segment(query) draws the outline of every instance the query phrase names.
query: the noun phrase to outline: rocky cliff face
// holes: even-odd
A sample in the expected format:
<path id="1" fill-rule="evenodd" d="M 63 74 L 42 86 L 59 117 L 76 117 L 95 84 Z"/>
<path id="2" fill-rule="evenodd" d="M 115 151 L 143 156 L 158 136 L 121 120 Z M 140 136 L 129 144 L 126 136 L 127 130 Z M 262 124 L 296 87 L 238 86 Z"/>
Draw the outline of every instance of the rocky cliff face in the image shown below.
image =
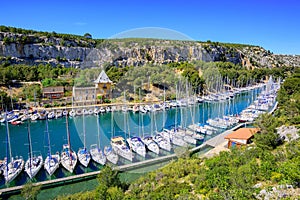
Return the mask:
<path id="1" fill-rule="evenodd" d="M 60 64 L 67 67 L 71 66 L 76 67 L 90 67 L 110 65 L 123 66 L 136 66 L 143 65 L 147 63 L 164 64 L 172 62 L 201 60 L 202 61 L 227 61 L 248 66 L 263 66 L 272 67 L 284 65 L 294 65 L 299 66 L 300 57 L 296 56 L 292 57 L 288 56 L 274 55 L 260 47 L 248 46 L 244 46 L 237 48 L 215 43 L 203 43 L 188 41 L 176 41 L 162 40 L 142 39 L 106 40 L 97 46 L 93 43 L 77 40 L 69 40 L 56 37 L 50 37 L 31 35 L 20 34 L 5 32 L 0 32 L 0 54 L 2 62 L 30 64 L 49 63 L 53 65 Z"/>

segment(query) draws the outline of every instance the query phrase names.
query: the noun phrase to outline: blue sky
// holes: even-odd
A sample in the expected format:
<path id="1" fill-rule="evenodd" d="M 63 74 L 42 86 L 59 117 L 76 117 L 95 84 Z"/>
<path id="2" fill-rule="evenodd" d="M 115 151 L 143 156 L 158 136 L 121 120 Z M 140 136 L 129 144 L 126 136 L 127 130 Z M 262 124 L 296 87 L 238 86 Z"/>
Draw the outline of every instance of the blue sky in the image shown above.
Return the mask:
<path id="1" fill-rule="evenodd" d="M 214 0 L 187 0 L 183 1 L 175 0 L 171 1 L 145 0 L 133 0 L 129 1 L 113 0 L 97 1 L 69 0 L 37 1 L 5 0 L 1 2 L 0 25 L 12 26 L 21 28 L 61 33 L 67 33 L 81 35 L 87 32 L 92 34 L 93 38 L 107 38 L 124 31 L 137 28 L 148 27 L 159 27 L 176 30 L 183 33 L 196 40 L 204 41 L 208 40 L 215 41 L 259 45 L 275 53 L 288 54 L 300 54 L 300 3 L 295 0 L 278 1 L 264 0 L 230 0 L 226 1 Z"/>

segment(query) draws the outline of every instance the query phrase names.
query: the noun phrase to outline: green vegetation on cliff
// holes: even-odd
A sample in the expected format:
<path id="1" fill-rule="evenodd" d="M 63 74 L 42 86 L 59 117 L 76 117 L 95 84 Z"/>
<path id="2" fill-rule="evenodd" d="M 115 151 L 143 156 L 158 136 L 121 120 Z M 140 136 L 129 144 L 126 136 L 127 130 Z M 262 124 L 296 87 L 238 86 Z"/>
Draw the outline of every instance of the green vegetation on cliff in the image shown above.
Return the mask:
<path id="1" fill-rule="evenodd" d="M 281 87 L 280 91 L 279 91 L 277 99 L 279 103 L 279 109 L 275 112 L 275 116 L 278 117 L 279 121 L 281 124 L 294 125 L 298 125 L 299 128 L 300 126 L 300 70 L 298 67 L 294 72 L 293 76 L 285 80 Z"/>
<path id="2" fill-rule="evenodd" d="M 62 46 L 66 46 L 66 42 L 64 41 L 74 41 L 76 42 L 76 46 L 85 47 L 94 47 L 104 41 L 103 39 L 92 39 L 92 36 L 88 33 L 84 34 L 84 36 L 75 35 L 69 34 L 57 33 L 53 31 L 54 32 L 46 32 L 31 30 L 24 29 L 20 28 L 4 26 L 0 26 L 0 32 L 14 33 L 17 34 L 23 34 L 23 36 L 21 37 L 15 38 L 11 38 L 5 37 L 3 40 L 5 44 L 13 43 L 15 42 L 19 42 L 23 44 L 32 43 L 40 43 L 44 40 L 39 39 L 39 37 L 56 38 L 61 38 L 60 45 Z"/>
<path id="3" fill-rule="evenodd" d="M 35 81 L 39 81 L 47 78 L 54 79 L 58 79 L 62 76 L 68 76 L 71 78 L 75 75 L 78 70 L 73 68 L 69 68 L 63 67 L 60 65 L 54 67 L 50 65 L 43 65 L 41 64 L 37 66 L 21 65 L 8 65 L 2 64 L 4 65 L 0 65 L 0 85 L 8 85 L 12 84 L 13 80 L 20 81 L 28 81 L 26 82 Z"/>

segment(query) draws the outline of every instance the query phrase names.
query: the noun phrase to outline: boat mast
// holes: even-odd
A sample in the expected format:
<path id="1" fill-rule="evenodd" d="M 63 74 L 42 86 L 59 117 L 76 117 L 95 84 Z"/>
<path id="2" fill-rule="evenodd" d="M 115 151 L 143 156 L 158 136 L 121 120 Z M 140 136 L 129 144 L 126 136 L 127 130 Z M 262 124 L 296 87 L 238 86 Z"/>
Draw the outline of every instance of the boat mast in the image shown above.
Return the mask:
<path id="1" fill-rule="evenodd" d="M 30 127 L 30 122 L 28 117 L 27 122 L 27 130 L 28 134 L 29 148 L 29 158 L 30 168 L 30 172 L 31 174 L 32 164 L 32 156 L 33 158 L 32 153 L 32 144 L 31 140 Z"/>
<path id="2" fill-rule="evenodd" d="M 163 124 L 162 125 L 164 129 L 165 125 L 165 108 L 166 104 L 165 99 L 165 93 L 166 95 L 165 90 L 165 84 L 164 86 L 164 91 L 163 104 Z"/>
<path id="3" fill-rule="evenodd" d="M 125 133 L 127 133 L 126 128 L 126 115 L 127 111 L 126 98 L 126 92 L 124 89 L 124 99 L 125 113 L 123 110 L 124 116 L 123 114 L 124 122 L 124 128 L 125 140 L 127 138 L 127 134 Z"/>
<path id="4" fill-rule="evenodd" d="M 7 118 L 7 111 L 6 109 L 5 120 L 6 124 L 7 136 L 7 147 L 8 151 L 7 154 L 9 151 L 9 158 L 12 163 L 12 154 L 11 150 L 10 135 L 9 128 Z M 8 162 L 8 154 L 7 156 L 7 164 Z"/>
<path id="5" fill-rule="evenodd" d="M 10 146 L 10 142 L 9 131 L 7 119 L 7 111 L 6 109 L 5 117 L 5 121 L 7 133 L 6 149 L 6 158 L 7 156 L 6 165 L 6 180 L 8 180 L 8 166 L 9 158 L 11 163 L 12 161 L 11 150 Z M 11 157 L 8 157 L 8 155 L 9 153 L 10 154 L 9 156 Z"/>
<path id="6" fill-rule="evenodd" d="M 70 135 L 68 123 L 68 118 L 66 114 L 66 126 L 67 136 L 69 149 L 70 157 L 71 158 L 70 161 L 71 163 L 70 164 L 72 165 L 72 153 L 71 148 Z"/>
<path id="7" fill-rule="evenodd" d="M 114 117 L 114 109 L 112 109 L 111 116 L 111 138 L 114 137 L 114 127 L 113 125 L 114 121 L 113 123 Z"/>
<path id="8" fill-rule="evenodd" d="M 175 121 L 174 130 L 176 130 L 177 124 L 177 104 L 178 100 L 177 102 L 178 99 L 177 94 L 178 96 L 177 91 L 178 87 L 176 83 L 176 101 L 175 114 Z"/>
<path id="9" fill-rule="evenodd" d="M 85 123 L 85 114 L 83 111 L 83 130 L 84 144 L 84 149 L 86 149 L 86 136 Z"/>
<path id="10" fill-rule="evenodd" d="M 46 115 L 46 131 L 48 139 L 48 155 L 50 160 L 51 160 L 51 149 L 50 136 L 48 128 L 48 118 Z M 50 166 L 50 162 L 49 163 L 49 168 Z"/>
<path id="11" fill-rule="evenodd" d="M 98 137 L 97 135 L 98 143 L 98 152 L 100 152 L 100 129 L 99 120 L 99 116 L 98 114 L 96 119 L 97 121 L 97 127 Z"/>
<path id="12" fill-rule="evenodd" d="M 140 125 L 141 121 L 141 114 L 142 113 L 138 112 L 138 134 L 140 137 L 141 131 L 141 123 Z M 141 104 L 140 97 L 140 87 L 139 90 L 139 102 L 138 107 L 139 109 L 141 105 L 140 102 Z M 144 135 L 142 132 L 142 136 L 144 139 Z"/>

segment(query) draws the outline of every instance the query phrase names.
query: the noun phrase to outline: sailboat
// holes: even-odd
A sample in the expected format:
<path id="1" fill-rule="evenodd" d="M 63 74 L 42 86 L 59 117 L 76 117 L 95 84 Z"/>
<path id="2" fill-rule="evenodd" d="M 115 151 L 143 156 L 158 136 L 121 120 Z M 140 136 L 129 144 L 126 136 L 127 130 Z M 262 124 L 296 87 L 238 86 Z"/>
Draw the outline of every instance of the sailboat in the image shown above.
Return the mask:
<path id="1" fill-rule="evenodd" d="M 91 157 L 90 153 L 87 151 L 86 144 L 86 139 L 85 122 L 85 112 L 83 112 L 83 132 L 84 146 L 83 148 L 79 148 L 78 153 L 77 152 L 79 161 L 84 167 L 87 167 L 90 161 Z"/>
<path id="2" fill-rule="evenodd" d="M 104 153 L 108 161 L 114 164 L 117 164 L 119 157 L 115 152 L 111 146 L 105 146 L 104 149 Z M 113 117 L 114 109 L 112 109 L 111 116 L 111 133 L 112 135 L 114 131 L 113 122 Z"/>
<path id="3" fill-rule="evenodd" d="M 41 155 L 37 156 L 34 156 L 32 150 L 32 146 L 30 130 L 30 123 L 28 118 L 27 123 L 28 140 L 29 142 L 29 157 L 25 164 L 25 171 L 28 175 L 30 179 L 34 178 L 34 177 L 38 172 L 41 168 L 43 164 L 43 159 Z"/>
<path id="4" fill-rule="evenodd" d="M 183 135 L 180 134 L 179 129 L 177 123 L 177 108 L 176 106 L 175 114 L 175 118 L 174 129 L 171 130 L 165 129 L 161 132 L 162 136 L 166 138 L 167 140 L 169 139 L 172 144 L 179 146 L 187 146 L 187 144 L 183 139 Z M 176 101 L 178 99 L 178 95 L 177 93 L 179 90 L 178 91 L 177 86 L 176 84 Z M 183 115 L 181 115 L 181 118 L 183 118 Z M 181 119 L 181 122 L 183 122 L 183 119 Z M 179 109 L 182 110 L 182 108 Z"/>
<path id="5" fill-rule="evenodd" d="M 114 136 L 111 140 L 111 145 L 114 151 L 121 156 L 126 159 L 130 161 L 132 161 L 133 157 L 133 155 L 131 149 L 128 148 L 125 142 L 125 139 L 123 137 L 119 136 L 115 137 Z"/>
<path id="6" fill-rule="evenodd" d="M 141 117 L 141 121 L 142 127 L 143 138 L 142 140 L 147 148 L 149 150 L 157 154 L 159 154 L 159 147 L 158 145 L 154 140 L 152 136 L 152 132 L 151 130 L 151 135 L 149 135 L 145 136 L 144 133 L 144 127 L 143 116 L 138 115 L 140 116 L 138 117 Z M 151 116 L 151 118 L 153 114 L 152 112 Z"/>
<path id="7" fill-rule="evenodd" d="M 157 130 L 156 120 L 156 116 L 153 118 L 153 113 L 151 116 L 151 122 L 154 118 L 155 129 L 155 133 L 153 137 L 152 138 L 153 140 L 158 146 L 160 148 L 167 151 L 171 151 L 172 146 L 169 138 L 165 138 L 163 134 L 162 133 L 164 132 L 160 132 L 160 134 Z M 165 125 L 165 107 L 163 107 L 163 128 Z M 164 103 L 165 101 L 165 89 L 164 91 Z M 150 145 L 147 145 L 147 146 L 150 151 Z M 147 142 L 145 138 L 145 143 L 150 143 L 149 142 L 149 141 Z M 151 128 L 151 133 L 153 132 L 152 129 L 152 125 Z"/>
<path id="8" fill-rule="evenodd" d="M 147 146 L 147 149 L 157 154 L 159 154 L 159 147 L 154 140 L 152 136 L 145 136 L 143 139 L 144 144 Z"/>
<path id="9" fill-rule="evenodd" d="M 70 134 L 68 124 L 68 118 L 66 115 L 66 127 L 68 142 L 68 144 L 64 144 L 63 146 L 63 150 L 61 154 L 61 162 L 62 166 L 70 172 L 73 173 L 75 167 L 77 163 L 77 156 L 75 152 L 71 149 L 70 136 Z"/>
<path id="10" fill-rule="evenodd" d="M 106 162 L 106 157 L 102 151 L 100 147 L 100 132 L 99 121 L 99 117 L 96 118 L 97 122 L 97 127 L 98 135 L 97 140 L 98 138 L 98 144 L 92 144 L 90 147 L 90 153 L 93 160 L 98 163 L 102 165 L 104 165 Z"/>
<path id="11" fill-rule="evenodd" d="M 3 173 L 5 180 L 6 183 L 9 183 L 19 175 L 23 169 L 24 165 L 24 161 L 22 158 L 22 157 L 14 159 L 12 156 L 11 146 L 10 139 L 9 126 L 8 128 L 7 114 L 5 114 L 5 118 L 7 137 L 7 156 L 4 162 Z"/>
<path id="12" fill-rule="evenodd" d="M 129 137 L 127 140 L 127 142 L 131 149 L 137 153 L 138 154 L 144 157 L 146 156 L 146 150 L 145 145 L 141 139 L 140 137 L 135 136 L 133 137 Z"/>
<path id="13" fill-rule="evenodd" d="M 111 145 L 115 152 L 124 158 L 128 160 L 132 161 L 133 157 L 132 151 L 126 144 L 125 140 L 122 136 L 119 136 L 111 138 Z M 125 114 L 126 114 L 128 109 L 127 108 L 126 103 L 122 108 L 122 110 L 124 114 L 124 126 L 125 136 L 126 134 L 126 121 Z M 124 102 L 126 102 L 125 92 L 124 90 Z"/>
<path id="14" fill-rule="evenodd" d="M 166 137 L 162 137 L 164 136 L 160 134 L 162 133 L 156 133 L 153 138 L 153 139 L 161 149 L 163 149 L 167 151 L 171 151 L 171 150 L 172 146 L 171 148 L 170 140 L 165 138 Z"/>
<path id="15" fill-rule="evenodd" d="M 127 141 L 128 144 L 130 148 L 131 149 L 135 152 L 143 157 L 147 156 L 146 155 L 146 149 L 145 145 L 140 137 L 136 136 L 132 137 L 130 137 L 130 129 L 129 131 L 129 136 L 126 141 Z M 127 116 L 124 116 L 124 120 L 128 119 L 127 118 Z M 129 128 L 129 125 L 128 126 Z"/>
<path id="16" fill-rule="evenodd" d="M 44 167 L 47 172 L 50 176 L 58 169 L 60 162 L 60 155 L 58 153 L 53 155 L 51 155 L 51 149 L 50 136 L 48 128 L 48 118 L 46 118 L 46 131 L 48 139 L 48 154 L 45 160 Z"/>

